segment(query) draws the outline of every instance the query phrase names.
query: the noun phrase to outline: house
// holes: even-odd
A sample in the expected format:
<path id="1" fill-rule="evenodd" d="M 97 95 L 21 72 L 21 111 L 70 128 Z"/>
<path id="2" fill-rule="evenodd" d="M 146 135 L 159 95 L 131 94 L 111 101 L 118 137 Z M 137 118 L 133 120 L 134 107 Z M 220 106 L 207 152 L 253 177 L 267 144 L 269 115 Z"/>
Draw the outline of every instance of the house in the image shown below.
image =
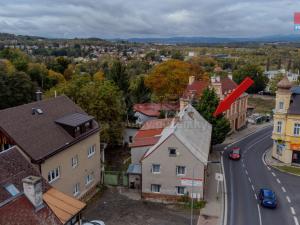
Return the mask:
<path id="1" fill-rule="evenodd" d="M 38 169 L 44 179 L 48 181 L 50 185 L 69 196 L 73 196 L 79 199 L 83 199 L 94 193 L 100 180 L 100 147 L 99 126 L 93 117 L 88 115 L 78 106 L 65 96 L 58 96 L 60 97 L 35 102 L 3 110 L 0 111 L 0 151 L 15 145 L 19 147 L 34 167 Z"/>
<path id="2" fill-rule="evenodd" d="M 85 207 L 85 203 L 64 194 L 51 186 L 45 179 L 41 178 L 41 175 L 25 157 L 19 148 L 15 146 L 0 153 L 0 221 L 0 225 L 19 225 L 23 224 L 34 225 L 38 225 L 42 224 L 47 225 L 77 225 L 81 224 L 81 212 Z"/>
<path id="3" fill-rule="evenodd" d="M 176 114 L 174 113 L 179 110 L 179 106 L 177 104 L 163 103 L 142 103 L 140 104 L 135 104 L 133 108 L 135 113 L 134 115 L 137 119 L 136 118 L 136 123 L 141 125 L 150 120 L 156 119 L 160 116 L 161 112 L 165 112 L 170 115 Z"/>
<path id="4" fill-rule="evenodd" d="M 200 99 L 204 90 L 209 87 L 214 88 L 218 97 L 222 100 L 235 89 L 237 85 L 232 79 L 231 75 L 227 76 L 212 76 L 210 82 L 207 81 L 197 80 L 196 81 L 194 76 L 189 76 L 189 82 L 185 91 L 180 101 L 181 107 L 198 99 Z M 246 126 L 247 120 L 247 112 L 248 98 L 248 94 L 244 93 L 232 104 L 230 109 L 225 112 L 225 116 L 229 121 L 231 126 L 231 130 L 234 131 L 241 129 Z"/>
<path id="5" fill-rule="evenodd" d="M 287 76 L 285 76 L 277 85 L 278 89 L 276 93 L 276 103 L 274 119 L 274 126 L 272 136 L 273 142 L 272 156 L 278 160 L 284 163 L 289 164 L 300 164 L 300 86 L 293 87 Z"/>
<path id="6" fill-rule="evenodd" d="M 210 147 L 212 127 L 191 105 L 186 105 L 168 125 L 163 128 L 149 129 L 143 137 L 144 141 L 139 138 L 133 144 L 143 143 L 148 141 L 148 135 L 150 137 L 148 146 L 141 146 L 141 149 L 144 154 L 140 155 L 141 159 L 133 159 L 137 169 L 139 163 L 142 180 L 142 198 L 147 200 L 168 201 L 177 201 L 182 195 L 188 195 L 191 197 L 200 199 L 203 198 L 203 189 L 205 173 L 205 169 L 208 162 L 208 158 Z M 150 127 L 153 128 L 151 123 Z"/>

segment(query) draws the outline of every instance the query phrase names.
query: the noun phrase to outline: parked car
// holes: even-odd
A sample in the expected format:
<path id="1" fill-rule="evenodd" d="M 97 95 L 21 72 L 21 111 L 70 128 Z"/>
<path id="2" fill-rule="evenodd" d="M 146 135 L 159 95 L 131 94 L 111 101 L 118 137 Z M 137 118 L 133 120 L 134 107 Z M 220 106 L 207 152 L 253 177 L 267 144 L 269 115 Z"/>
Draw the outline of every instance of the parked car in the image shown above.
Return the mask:
<path id="1" fill-rule="evenodd" d="M 239 160 L 241 158 L 240 149 L 241 148 L 236 147 L 232 149 L 229 153 L 229 159 L 235 160 Z"/>
<path id="2" fill-rule="evenodd" d="M 266 188 L 261 188 L 259 194 L 259 198 L 261 206 L 269 208 L 276 208 L 277 206 L 277 199 L 275 194 L 276 193 L 271 190 Z"/>
<path id="3" fill-rule="evenodd" d="M 105 225 L 105 223 L 103 221 L 99 220 L 94 220 L 92 221 L 83 223 L 83 225 Z"/>

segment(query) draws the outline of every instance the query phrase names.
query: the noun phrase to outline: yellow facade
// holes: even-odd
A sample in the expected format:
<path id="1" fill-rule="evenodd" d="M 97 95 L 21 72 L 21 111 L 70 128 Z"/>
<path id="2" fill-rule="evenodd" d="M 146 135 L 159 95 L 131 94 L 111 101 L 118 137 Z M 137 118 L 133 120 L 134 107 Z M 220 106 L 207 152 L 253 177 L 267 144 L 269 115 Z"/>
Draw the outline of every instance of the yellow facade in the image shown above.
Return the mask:
<path id="1" fill-rule="evenodd" d="M 272 137 L 274 141 L 272 152 L 272 156 L 282 162 L 288 164 L 296 163 L 300 164 L 300 138 L 298 130 L 298 126 L 300 125 L 300 115 L 294 115 L 287 113 L 290 106 L 292 92 L 291 94 L 290 89 L 281 89 L 279 88 L 276 94 L 276 103 L 274 119 L 274 125 Z"/>

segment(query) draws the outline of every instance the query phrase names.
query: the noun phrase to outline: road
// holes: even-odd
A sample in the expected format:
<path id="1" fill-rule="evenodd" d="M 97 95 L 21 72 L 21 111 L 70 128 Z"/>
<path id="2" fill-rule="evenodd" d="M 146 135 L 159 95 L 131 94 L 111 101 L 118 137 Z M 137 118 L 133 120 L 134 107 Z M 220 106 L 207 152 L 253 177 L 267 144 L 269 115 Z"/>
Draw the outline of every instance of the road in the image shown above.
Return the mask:
<path id="1" fill-rule="evenodd" d="M 231 145 L 223 152 L 223 161 L 226 180 L 228 206 L 227 209 L 227 225 L 299 225 L 300 217 L 300 177 L 295 176 L 282 173 L 266 165 L 263 159 L 265 151 L 272 146 L 272 141 L 271 136 L 272 128 L 268 127 L 251 135 L 240 141 Z M 276 210 L 262 208 L 259 204 L 257 198 L 257 194 L 260 187 L 267 187 L 272 189 L 276 193 L 279 205 Z M 228 159 L 228 153 L 230 149 L 237 146 L 241 148 L 242 157 L 240 161 L 233 161 Z"/>

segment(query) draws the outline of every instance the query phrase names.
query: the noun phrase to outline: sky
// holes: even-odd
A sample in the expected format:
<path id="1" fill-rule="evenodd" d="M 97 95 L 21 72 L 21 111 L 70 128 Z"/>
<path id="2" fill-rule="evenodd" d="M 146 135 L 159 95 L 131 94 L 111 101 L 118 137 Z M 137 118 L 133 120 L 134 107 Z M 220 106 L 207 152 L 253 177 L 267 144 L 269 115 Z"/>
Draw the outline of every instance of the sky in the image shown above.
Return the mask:
<path id="1" fill-rule="evenodd" d="M 116 38 L 149 37 L 195 36 L 234 37 L 253 37 L 279 34 L 283 35 L 294 34 L 293 18 L 294 12 L 300 11 L 300 1 L 292 0 L 0 0 L 0 32 L 48 37 L 66 38 L 83 37 Z"/>

